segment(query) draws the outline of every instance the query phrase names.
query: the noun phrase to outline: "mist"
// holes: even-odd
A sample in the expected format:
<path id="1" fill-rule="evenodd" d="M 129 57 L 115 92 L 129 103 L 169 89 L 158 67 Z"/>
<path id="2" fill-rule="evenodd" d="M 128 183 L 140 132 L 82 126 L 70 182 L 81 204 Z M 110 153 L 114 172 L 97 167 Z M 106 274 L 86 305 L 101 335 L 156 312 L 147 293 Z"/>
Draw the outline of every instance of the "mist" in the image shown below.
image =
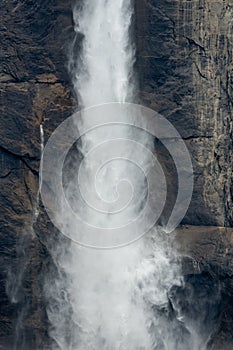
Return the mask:
<path id="1" fill-rule="evenodd" d="M 59 213 L 60 219 L 69 239 L 50 248 L 56 269 L 56 278 L 48 278 L 45 289 L 49 305 L 47 311 L 51 325 L 50 334 L 54 342 L 51 350 L 169 350 L 180 349 L 189 350 L 205 349 L 205 341 L 199 336 L 195 323 L 190 321 L 183 311 L 176 291 L 182 289 L 184 285 L 179 258 L 174 245 L 174 233 L 165 232 L 162 227 L 155 224 L 145 231 L 145 222 L 152 222 L 153 211 L 142 214 L 148 200 L 152 204 L 157 218 L 163 209 L 159 204 L 163 202 L 166 196 L 166 190 L 154 148 L 154 138 L 146 132 L 142 132 L 128 123 L 121 125 L 115 123 L 105 124 L 109 114 L 116 119 L 119 112 L 118 105 L 136 102 L 137 86 L 134 69 L 135 57 L 135 49 L 131 34 L 132 30 L 133 2 L 129 0 L 86 0 L 82 6 L 74 6 L 73 10 L 75 37 L 69 59 L 69 68 L 77 97 L 81 108 L 78 119 L 73 126 L 81 136 L 73 145 L 65 160 L 63 177 L 64 193 L 73 213 L 67 211 L 65 206 Z M 121 120 L 133 121 L 130 108 L 122 109 Z M 100 129 L 91 123 L 94 114 L 100 125 Z M 82 218 L 82 223 L 75 220 L 73 214 Z M 148 180 L 153 169 L 153 182 Z M 137 115 L 140 120 L 143 128 L 143 116 Z M 80 40 L 78 55 L 76 45 Z"/>

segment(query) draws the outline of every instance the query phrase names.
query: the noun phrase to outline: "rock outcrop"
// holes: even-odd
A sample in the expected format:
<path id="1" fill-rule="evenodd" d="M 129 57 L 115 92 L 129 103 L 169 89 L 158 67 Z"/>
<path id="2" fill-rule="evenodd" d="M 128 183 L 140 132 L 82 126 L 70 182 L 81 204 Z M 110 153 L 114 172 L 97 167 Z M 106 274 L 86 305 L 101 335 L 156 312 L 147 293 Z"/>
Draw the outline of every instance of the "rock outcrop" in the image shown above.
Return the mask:
<path id="1" fill-rule="evenodd" d="M 233 274 L 232 257 L 233 217 L 232 206 L 233 122 L 232 118 L 233 108 L 232 89 L 233 79 L 232 66 L 233 36 L 232 27 L 233 5 L 232 0 L 135 0 L 136 12 L 135 21 L 137 52 L 136 68 L 140 84 L 140 98 L 143 103 L 168 118 L 184 138 L 191 154 L 194 167 L 195 185 L 192 203 L 185 218 L 177 235 L 181 253 L 184 257 L 184 273 L 194 289 L 199 281 L 215 286 L 219 284 L 220 296 L 215 330 L 209 346 L 214 350 L 233 349 L 231 330 L 233 323 L 233 311 L 231 306 L 233 299 L 232 278 Z M 46 2 L 42 0 L 3 0 L 0 8 L 1 22 L 1 32 L 0 109 L 1 113 L 0 128 L 1 187 L 0 202 L 1 238 L 0 307 L 0 346 L 4 349 L 46 349 L 49 340 L 43 288 L 40 278 L 51 263 L 50 258 L 44 243 L 47 235 L 54 231 L 42 209 L 37 221 L 38 199 L 38 175 L 41 152 L 41 125 L 45 133 L 45 142 L 51 133 L 77 106 L 66 67 L 69 44 L 73 39 L 71 1 L 53 0 Z"/>

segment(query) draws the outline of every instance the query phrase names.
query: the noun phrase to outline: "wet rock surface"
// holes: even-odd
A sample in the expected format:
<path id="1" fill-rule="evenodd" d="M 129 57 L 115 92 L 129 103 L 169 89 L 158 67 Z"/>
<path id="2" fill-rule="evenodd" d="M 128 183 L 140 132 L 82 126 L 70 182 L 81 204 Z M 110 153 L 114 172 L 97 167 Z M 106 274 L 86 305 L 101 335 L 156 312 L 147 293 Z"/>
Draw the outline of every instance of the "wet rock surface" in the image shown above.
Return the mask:
<path id="1" fill-rule="evenodd" d="M 143 103 L 165 116 L 177 129 L 186 142 L 191 154 L 194 167 L 195 181 L 194 193 L 191 205 L 183 223 L 201 225 L 232 226 L 232 143 L 232 57 L 233 35 L 232 22 L 233 6 L 232 1 L 166 1 L 140 0 L 136 2 L 137 15 L 136 26 L 138 55 L 137 66 L 139 73 L 141 93 L 141 99 Z"/>
<path id="2" fill-rule="evenodd" d="M 232 251 L 232 195 L 232 122 L 232 60 L 233 32 L 232 21 L 233 5 L 232 1 L 162 1 L 144 0 L 136 2 L 137 61 L 136 65 L 139 72 L 141 96 L 142 102 L 168 118 L 183 137 L 190 152 L 194 168 L 194 189 L 192 202 L 182 224 L 195 225 L 181 230 L 177 236 L 182 245 L 180 251 L 183 260 L 186 288 L 181 294 L 190 315 L 200 314 L 207 328 L 211 322 L 214 331 L 209 343 L 210 349 L 233 349 L 232 333 L 230 329 L 232 322 Z M 166 158 L 163 157 L 169 178 L 170 164 L 166 165 Z M 188 297 L 184 297 L 189 290 Z"/>
<path id="3" fill-rule="evenodd" d="M 217 313 L 213 315 L 215 323 L 215 330 L 209 345 L 212 350 L 222 350 L 233 349 L 231 331 L 233 323 L 232 250 L 232 163 L 232 50 L 233 46 L 232 25 L 233 3 L 229 0 L 174 1 L 136 0 L 136 14 L 135 19 L 137 51 L 136 67 L 140 83 L 140 98 L 143 103 L 159 112 L 169 119 L 184 138 L 191 154 L 194 167 L 195 185 L 192 203 L 183 222 L 184 226 L 177 234 L 184 263 L 184 273 L 188 285 L 195 289 L 194 295 L 198 295 L 198 286 L 202 285 L 204 291 L 216 287 Z M 43 277 L 52 263 L 48 252 L 46 237 L 55 231 L 43 210 L 36 222 L 39 162 L 41 155 L 41 141 L 40 126 L 43 125 L 46 140 L 53 130 L 77 108 L 67 70 L 67 55 L 70 43 L 74 37 L 72 26 L 71 1 L 54 0 L 47 2 L 40 0 L 3 0 L 0 6 L 1 26 L 0 115 L 0 179 L 1 183 L 0 206 L 1 231 L 0 236 L 1 265 L 0 278 L 0 349 L 46 349 L 49 343 L 46 304 L 43 294 Z"/>
<path id="4" fill-rule="evenodd" d="M 67 44 L 73 37 L 72 23 L 71 2 L 51 1 L 47 3 L 43 1 L 6 1 L 1 2 L 0 9 L 1 22 L 0 79 L 0 153 L 1 163 L 0 170 L 1 192 L 0 196 L 1 226 L 0 238 L 1 242 L 0 303 L 0 347 L 4 349 L 20 349 L 24 350 L 41 348 L 46 349 L 48 338 L 48 329 L 45 300 L 43 296 L 43 282 L 44 270 L 49 266 L 49 256 L 45 247 L 35 233 L 36 214 L 38 197 L 38 184 L 39 166 L 41 155 L 41 138 L 40 129 L 43 124 L 46 142 L 49 135 L 61 122 L 71 114 L 75 107 L 66 67 Z M 48 233 L 51 228 L 48 223 L 44 232 Z"/>
<path id="5" fill-rule="evenodd" d="M 233 254 L 232 246 L 233 238 L 233 228 L 197 226 L 184 226 L 176 230 L 176 240 L 178 250 L 182 257 L 182 267 L 185 278 L 185 290 L 181 294 L 183 299 L 187 314 L 199 319 L 204 323 L 206 328 L 210 327 L 212 332 L 208 344 L 208 349 L 217 350 L 233 349 L 233 339 L 231 330 L 233 310 L 232 270 Z"/>

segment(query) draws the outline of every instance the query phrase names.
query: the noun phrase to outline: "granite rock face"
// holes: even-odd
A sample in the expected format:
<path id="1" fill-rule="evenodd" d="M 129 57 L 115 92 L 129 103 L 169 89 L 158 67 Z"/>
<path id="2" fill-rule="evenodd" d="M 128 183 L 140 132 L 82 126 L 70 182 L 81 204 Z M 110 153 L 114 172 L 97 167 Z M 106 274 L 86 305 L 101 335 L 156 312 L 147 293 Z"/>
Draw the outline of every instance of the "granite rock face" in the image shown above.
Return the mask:
<path id="1" fill-rule="evenodd" d="M 232 242 L 233 213 L 232 208 L 233 121 L 232 117 L 233 105 L 232 93 L 233 79 L 232 67 L 233 35 L 232 23 L 233 11 L 232 0 L 198 0 L 191 1 L 179 0 L 135 0 L 136 13 L 135 18 L 137 53 L 136 68 L 140 85 L 140 98 L 143 103 L 165 116 L 177 129 L 185 140 L 193 161 L 195 180 L 195 186 L 191 205 L 182 223 L 189 226 L 180 229 L 177 234 L 180 250 L 187 262 L 184 272 L 188 282 L 195 288 L 199 281 L 206 281 L 203 286 L 218 283 L 221 289 L 215 330 L 209 346 L 214 350 L 233 349 L 231 334 L 233 322 L 233 309 L 229 306 L 233 299 L 232 279 L 233 271 L 231 259 L 233 253 Z M 43 284 L 40 278 L 51 263 L 45 244 L 45 236 L 54 231 L 41 207 L 41 215 L 36 218 L 40 205 L 38 199 L 38 175 L 42 140 L 41 129 L 43 125 L 46 141 L 51 132 L 77 108 L 67 70 L 67 55 L 74 36 L 72 24 L 71 1 L 53 0 L 46 2 L 42 0 L 3 0 L 0 6 L 1 26 L 0 109 L 1 113 L 0 128 L 0 171 L 1 190 L 0 199 L 1 240 L 0 305 L 0 347 L 21 350 L 46 348 L 49 340 L 45 301 L 43 295 Z"/>
<path id="2" fill-rule="evenodd" d="M 137 65 L 139 72 L 141 92 L 141 99 L 145 104 L 168 118 L 184 138 L 192 156 L 195 176 L 195 187 L 192 203 L 183 223 L 198 225 L 232 226 L 233 215 L 232 206 L 232 136 L 232 76 L 233 72 L 232 67 L 233 29 L 232 25 L 233 5 L 232 0 L 224 1 L 174 1 L 136 0 L 137 16 L 136 24 L 138 57 Z"/>
<path id="3" fill-rule="evenodd" d="M 233 33 L 233 0 L 219 1 L 203 0 L 199 1 L 145 0 L 137 0 L 136 8 L 137 68 L 139 72 L 141 97 L 141 101 L 167 118 L 177 129 L 184 139 L 192 157 L 195 181 L 192 201 L 186 216 L 183 221 L 183 225 L 192 225 L 177 232 L 178 238 L 181 243 L 180 251 L 184 256 L 184 264 L 190 259 L 189 271 L 185 271 L 187 286 L 191 284 L 194 295 L 198 295 L 198 285 L 202 285 L 204 290 L 208 290 L 209 286 L 216 289 L 216 294 L 210 296 L 214 300 L 220 292 L 219 301 L 215 306 L 219 313 L 216 317 L 215 330 L 208 346 L 212 349 L 233 349 L 233 341 L 230 329 L 232 324 L 232 310 L 231 306 L 233 298 L 232 285 L 232 229 L 233 209 L 232 204 L 233 136 L 232 71 Z M 201 296 L 204 300 L 197 307 L 207 324 L 210 320 L 198 307 L 211 310 L 207 296 L 204 292 Z M 196 266 L 202 266 L 197 271 Z M 196 300 L 192 300 L 194 306 Z"/>
<path id="4" fill-rule="evenodd" d="M 73 112 L 74 104 L 66 67 L 66 55 L 68 48 L 65 43 L 72 41 L 72 24 L 71 3 L 67 1 L 51 1 L 47 3 L 42 0 L 36 1 L 27 0 L 17 1 L 3 0 L 0 6 L 1 25 L 0 76 L 0 157 L 1 161 L 0 170 L 1 192 L 0 196 L 1 226 L 0 237 L 1 241 L 0 304 L 0 347 L 4 349 L 36 349 L 41 342 L 46 349 L 45 340 L 48 328 L 46 322 L 45 301 L 42 296 L 43 292 L 42 279 L 38 278 L 48 262 L 46 250 L 35 234 L 35 224 L 39 205 L 38 196 L 38 179 L 42 137 L 41 130 L 43 125 L 46 140 L 51 132 L 66 118 Z"/>
<path id="5" fill-rule="evenodd" d="M 183 273 L 185 277 L 187 294 L 183 293 L 186 299 L 185 307 L 188 309 L 188 314 L 193 316 L 196 320 L 199 318 L 206 328 L 210 327 L 212 334 L 209 341 L 209 345 L 208 349 L 215 350 L 231 350 L 233 347 L 232 327 L 233 307 L 233 284 L 232 273 L 233 251 L 232 247 L 233 241 L 233 228 L 207 226 L 185 226 L 176 230 L 177 237 L 178 249 L 183 257 Z"/>

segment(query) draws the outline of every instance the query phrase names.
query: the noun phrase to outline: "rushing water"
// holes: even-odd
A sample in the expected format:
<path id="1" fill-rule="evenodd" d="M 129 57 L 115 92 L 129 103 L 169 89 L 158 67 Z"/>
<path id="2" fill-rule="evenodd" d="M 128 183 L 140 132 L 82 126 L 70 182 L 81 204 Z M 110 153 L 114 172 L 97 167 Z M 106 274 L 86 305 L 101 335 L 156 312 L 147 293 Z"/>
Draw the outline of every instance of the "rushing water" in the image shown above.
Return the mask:
<path id="1" fill-rule="evenodd" d="M 76 92 L 81 98 L 83 107 L 91 106 L 102 103 L 111 102 L 122 102 L 132 100 L 134 88 L 133 79 L 134 49 L 129 37 L 129 33 L 133 12 L 132 1 L 128 0 L 110 1 L 106 1 L 98 0 L 94 2 L 88 0 L 83 2 L 82 10 L 79 6 L 74 8 L 74 13 L 75 29 L 77 33 L 81 33 L 85 35 L 81 57 L 77 66 L 73 60 L 73 65 L 74 71 L 72 72 L 76 79 L 75 84 Z"/>
<path id="2" fill-rule="evenodd" d="M 53 349 L 70 350 L 150 350 L 200 349 L 196 335 L 188 337 L 192 332 L 184 329 L 184 320 L 179 306 L 172 293 L 172 287 L 182 285 L 176 257 L 170 246 L 170 238 L 154 227 L 148 235 L 132 244 L 117 249 L 97 250 L 83 247 L 73 242 L 66 243 L 61 242 L 53 253 L 58 275 L 54 281 L 47 283 L 47 293 L 50 303 L 48 314 L 52 326 L 50 334 L 54 341 Z M 110 102 L 134 102 L 135 85 L 133 69 L 135 59 L 134 46 L 130 38 L 133 9 L 132 0 L 85 0 L 82 7 L 76 6 L 73 11 L 76 35 L 69 64 L 78 98 L 83 108 Z M 100 211 L 91 216 L 91 211 L 83 209 L 85 218 L 103 226 L 116 225 L 118 219 L 110 215 L 117 198 L 116 184 L 123 178 L 133 176 L 134 192 L 140 197 L 120 218 L 127 221 L 137 212 L 145 199 L 146 187 L 140 172 L 136 174 L 130 162 L 117 161 L 100 170 L 97 180 L 99 197 L 93 193 L 90 181 L 95 175 L 95 159 L 91 158 L 84 165 L 83 187 L 89 200 L 99 206 L 98 199 L 103 200 L 105 213 L 99 219 Z M 124 137 L 131 132 L 124 128 L 116 131 L 106 128 L 105 130 L 95 131 L 82 137 L 82 143 L 76 147 L 83 158 L 107 134 L 111 137 Z M 77 178 L 73 175 L 65 180 L 67 195 L 78 211 L 80 201 L 75 192 Z M 82 39 L 81 55 L 75 55 L 77 41 Z M 67 162 L 66 171 L 75 173 L 75 165 Z M 143 141 L 152 151 L 153 143 L 149 137 Z M 67 225 L 74 231 L 80 229 L 68 221 Z M 128 149 L 128 159 L 134 150 Z M 105 153 L 110 152 L 110 148 L 105 148 Z M 82 121 L 85 125 L 85 112 Z M 149 166 L 146 158 L 145 165 Z M 129 192 L 125 191 L 125 197 Z"/>

